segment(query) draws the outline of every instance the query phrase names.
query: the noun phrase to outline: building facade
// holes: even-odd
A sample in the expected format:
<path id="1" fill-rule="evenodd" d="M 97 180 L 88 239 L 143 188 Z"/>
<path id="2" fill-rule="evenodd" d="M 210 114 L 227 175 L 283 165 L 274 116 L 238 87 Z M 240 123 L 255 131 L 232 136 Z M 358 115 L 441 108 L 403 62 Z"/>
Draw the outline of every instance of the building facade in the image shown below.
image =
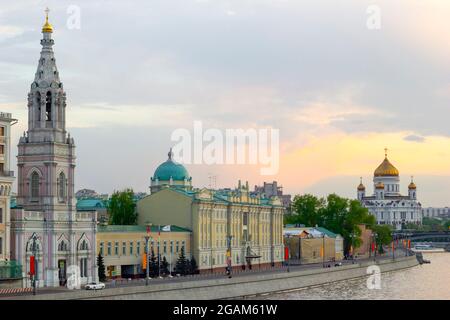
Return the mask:
<path id="1" fill-rule="evenodd" d="M 17 120 L 13 119 L 10 113 L 0 112 L 0 261 L 7 261 L 11 259 L 10 248 L 10 201 L 12 185 L 14 180 L 14 172 L 11 170 L 10 163 L 11 126 L 17 122 Z"/>
<path id="2" fill-rule="evenodd" d="M 446 218 L 450 217 L 450 208 L 448 207 L 426 207 L 428 208 L 423 208 L 422 211 L 423 217 L 434 218 Z"/>
<path id="3" fill-rule="evenodd" d="M 171 184 L 167 184 L 156 192 L 152 188 L 152 194 L 137 202 L 138 222 L 142 226 L 148 223 L 159 224 L 174 224 L 192 230 L 191 251 L 197 262 L 201 272 L 218 270 L 223 271 L 227 264 L 227 254 L 230 255 L 232 266 L 238 266 L 244 268 L 254 265 L 269 265 L 280 264 L 283 260 L 283 242 L 282 233 L 284 208 L 279 198 L 275 196 L 268 198 L 252 195 L 247 183 L 244 187 L 240 182 L 236 189 L 215 190 L 206 188 L 200 189 L 192 189 L 187 171 L 184 167 L 180 169 L 180 164 L 169 166 L 166 161 L 165 170 L 166 177 L 172 177 Z M 171 151 L 168 160 L 173 162 Z M 155 176 L 159 178 L 159 173 L 155 172 L 152 182 Z M 174 177 L 180 178 L 177 182 Z"/>
<path id="4" fill-rule="evenodd" d="M 79 275 L 82 284 L 97 279 L 96 258 L 96 219 L 95 212 L 76 212 L 74 189 L 75 167 L 75 147 L 74 140 L 66 130 L 66 96 L 56 65 L 53 49 L 54 41 L 52 37 L 53 27 L 48 23 L 48 15 L 42 31 L 43 35 L 41 42 L 42 48 L 35 77 L 28 95 L 28 131 L 19 139 L 17 160 L 18 168 L 18 180 L 17 207 L 11 210 L 11 235 L 12 257 L 24 266 L 24 276 L 27 280 L 26 285 L 31 286 L 27 276 L 30 269 L 30 257 L 35 256 L 37 272 L 37 285 L 51 287 L 65 285 L 70 274 Z"/>
<path id="5" fill-rule="evenodd" d="M 390 162 L 385 153 L 385 158 L 382 163 L 378 166 L 374 172 L 373 185 L 374 191 L 372 195 L 366 195 L 366 189 L 362 182 L 362 178 L 357 190 L 357 198 L 376 218 L 377 224 L 391 224 L 397 231 L 403 228 L 407 223 L 411 223 L 419 225 L 422 223 L 422 210 L 420 202 L 417 199 L 417 188 L 412 179 L 408 187 L 408 195 L 402 195 L 400 192 L 400 181 L 399 172 Z"/>
<path id="6" fill-rule="evenodd" d="M 154 225 L 150 226 L 150 232 L 147 234 L 147 226 L 141 225 L 121 226 L 123 225 L 103 225 L 98 227 L 97 240 L 97 250 L 104 258 L 105 271 L 108 278 L 135 278 L 146 274 L 142 262 L 145 257 L 146 236 L 149 236 L 149 245 L 150 251 L 157 257 L 159 252 L 161 261 L 165 258 L 169 265 L 169 270 L 173 271 L 182 248 L 184 248 L 186 259 L 191 259 L 191 231 L 187 229 L 172 225 L 164 226 L 158 226 Z"/>

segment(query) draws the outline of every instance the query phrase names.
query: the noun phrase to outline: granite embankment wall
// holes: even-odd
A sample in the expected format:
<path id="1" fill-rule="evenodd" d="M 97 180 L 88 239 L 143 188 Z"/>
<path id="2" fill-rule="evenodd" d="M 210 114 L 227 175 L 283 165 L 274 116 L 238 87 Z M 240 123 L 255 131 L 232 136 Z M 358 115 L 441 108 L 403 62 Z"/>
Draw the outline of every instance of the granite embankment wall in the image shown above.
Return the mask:
<path id="1" fill-rule="evenodd" d="M 86 291 L 82 290 L 53 294 L 41 294 L 34 297 L 32 296 L 21 297 L 21 299 L 149 299 L 153 300 L 164 299 L 200 300 L 205 299 L 227 299 L 295 289 L 324 284 L 349 279 L 368 276 L 367 267 L 376 263 L 368 261 L 329 269 L 320 269 L 293 271 L 284 273 L 256 274 L 237 277 L 230 279 L 226 278 L 157 284 L 146 286 L 111 288 L 99 291 Z M 382 272 L 386 272 L 404 269 L 419 265 L 415 256 L 398 258 L 394 260 L 384 260 L 377 263 Z"/>

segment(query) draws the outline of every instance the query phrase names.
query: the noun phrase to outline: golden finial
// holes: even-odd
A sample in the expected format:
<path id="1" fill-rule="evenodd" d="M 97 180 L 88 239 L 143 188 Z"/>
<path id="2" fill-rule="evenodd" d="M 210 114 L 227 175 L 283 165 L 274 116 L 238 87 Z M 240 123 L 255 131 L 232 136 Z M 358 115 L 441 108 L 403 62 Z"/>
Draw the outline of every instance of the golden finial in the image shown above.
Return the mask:
<path id="1" fill-rule="evenodd" d="M 45 33 L 51 33 L 53 32 L 53 28 L 51 24 L 48 22 L 49 8 L 46 8 L 45 12 L 46 14 L 46 20 L 44 25 L 42 29 L 42 32 Z"/>
<path id="2" fill-rule="evenodd" d="M 387 154 L 388 150 L 385 146 L 384 150 L 385 152 L 385 158 L 387 158 Z"/>

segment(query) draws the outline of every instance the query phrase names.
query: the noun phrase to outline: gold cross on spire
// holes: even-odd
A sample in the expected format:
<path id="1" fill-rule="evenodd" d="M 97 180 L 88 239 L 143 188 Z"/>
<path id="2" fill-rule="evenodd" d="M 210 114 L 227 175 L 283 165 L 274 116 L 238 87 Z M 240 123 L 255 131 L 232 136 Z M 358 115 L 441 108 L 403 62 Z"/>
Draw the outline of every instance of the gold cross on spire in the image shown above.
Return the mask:
<path id="1" fill-rule="evenodd" d="M 386 159 L 387 157 L 388 148 L 384 147 L 386 148 L 384 148 L 385 154 Z"/>
<path id="2" fill-rule="evenodd" d="M 48 21 L 48 17 L 50 10 L 48 7 L 45 9 L 46 16 L 46 20 Z"/>
<path id="3" fill-rule="evenodd" d="M 45 11 L 46 15 L 46 20 L 44 25 L 42 29 L 42 32 L 45 33 L 51 33 L 53 32 L 53 28 L 49 22 L 48 21 L 48 16 L 50 11 L 51 10 L 47 7 Z"/>

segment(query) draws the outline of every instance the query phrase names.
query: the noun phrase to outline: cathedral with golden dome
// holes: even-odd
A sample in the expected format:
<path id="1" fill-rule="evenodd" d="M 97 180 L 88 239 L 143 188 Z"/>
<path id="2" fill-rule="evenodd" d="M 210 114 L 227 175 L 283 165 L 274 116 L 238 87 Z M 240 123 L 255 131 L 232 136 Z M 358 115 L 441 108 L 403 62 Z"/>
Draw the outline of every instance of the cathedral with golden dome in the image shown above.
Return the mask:
<path id="1" fill-rule="evenodd" d="M 360 183 L 357 188 L 357 193 L 358 199 L 369 212 L 375 216 L 378 224 L 391 224 L 396 230 L 400 230 L 410 223 L 420 225 L 422 222 L 422 210 L 420 202 L 417 199 L 417 188 L 412 178 L 408 188 L 408 196 L 400 194 L 400 178 L 398 169 L 388 160 L 387 153 L 387 149 L 385 149 L 385 157 L 381 164 L 374 170 L 373 185 L 373 195 L 366 195 L 366 189 L 361 179 Z"/>

